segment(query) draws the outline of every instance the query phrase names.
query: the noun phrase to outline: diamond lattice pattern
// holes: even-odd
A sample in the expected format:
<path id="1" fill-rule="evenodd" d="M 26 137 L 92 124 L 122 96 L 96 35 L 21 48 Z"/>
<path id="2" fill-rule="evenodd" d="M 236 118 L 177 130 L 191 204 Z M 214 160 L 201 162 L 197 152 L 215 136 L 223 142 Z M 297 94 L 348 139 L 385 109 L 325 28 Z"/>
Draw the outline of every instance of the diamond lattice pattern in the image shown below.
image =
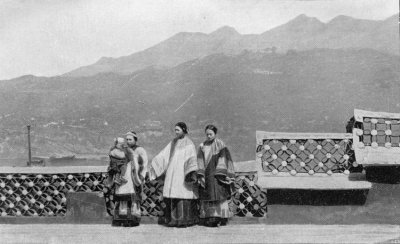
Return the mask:
<path id="1" fill-rule="evenodd" d="M 362 130 L 358 134 L 360 140 L 363 144 L 363 146 L 370 146 L 374 148 L 381 147 L 391 148 L 392 147 L 400 147 L 400 120 L 393 119 L 375 118 L 371 118 L 367 117 L 363 119 Z"/>
<path id="2" fill-rule="evenodd" d="M 257 150 L 257 154 L 261 159 L 263 170 L 275 174 L 282 172 L 287 172 L 293 175 L 300 173 L 307 173 L 311 175 L 321 173 L 330 175 L 334 173 L 348 173 L 354 161 L 354 151 L 351 149 L 352 145 L 352 140 L 346 139 L 315 139 L 293 140 L 278 139 L 269 140 L 267 139 L 263 141 L 263 145 L 258 146 Z"/>
<path id="3" fill-rule="evenodd" d="M 65 216 L 66 212 L 67 192 L 104 192 L 107 211 L 111 216 L 114 203 L 110 191 L 105 186 L 107 173 L 76 173 L 72 174 L 0 174 L 0 216 Z M 266 192 L 260 189 L 255 183 L 256 175 L 249 174 L 236 176 L 235 188 L 230 203 L 230 207 L 235 214 L 239 216 L 253 216 L 257 217 L 265 215 L 267 202 Z M 165 205 L 162 196 L 163 180 L 157 181 L 149 181 L 143 186 L 141 207 L 142 215 L 162 216 Z"/>

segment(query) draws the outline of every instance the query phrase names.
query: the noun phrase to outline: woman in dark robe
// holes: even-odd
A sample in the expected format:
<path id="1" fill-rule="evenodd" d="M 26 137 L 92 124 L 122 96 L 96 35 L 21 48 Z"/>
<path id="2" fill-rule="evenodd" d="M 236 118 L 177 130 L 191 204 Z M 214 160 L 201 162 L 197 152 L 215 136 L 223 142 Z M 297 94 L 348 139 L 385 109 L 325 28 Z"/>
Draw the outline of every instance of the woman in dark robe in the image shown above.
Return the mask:
<path id="1" fill-rule="evenodd" d="M 207 139 L 199 147 L 197 159 L 199 167 L 198 174 L 198 181 L 200 184 L 199 190 L 200 208 L 200 223 L 206 226 L 212 227 L 216 227 L 220 225 L 226 225 L 228 221 L 228 218 L 233 215 L 229 209 L 228 200 L 230 199 L 234 182 L 235 173 L 230 153 L 222 140 L 216 138 L 217 128 L 212 125 L 208 125 L 205 129 Z"/>
<path id="2" fill-rule="evenodd" d="M 188 133 L 186 123 L 180 122 L 175 125 L 175 132 L 176 136 L 158 155 L 153 158 L 149 168 L 150 180 L 153 180 L 165 174 L 163 192 L 163 196 L 166 207 L 164 211 L 164 216 L 160 219 L 160 223 L 172 227 L 184 227 L 193 225 L 198 223 L 197 200 L 198 196 L 196 180 L 196 174 L 198 167 L 196 156 L 196 151 L 195 146 L 187 135 Z"/>

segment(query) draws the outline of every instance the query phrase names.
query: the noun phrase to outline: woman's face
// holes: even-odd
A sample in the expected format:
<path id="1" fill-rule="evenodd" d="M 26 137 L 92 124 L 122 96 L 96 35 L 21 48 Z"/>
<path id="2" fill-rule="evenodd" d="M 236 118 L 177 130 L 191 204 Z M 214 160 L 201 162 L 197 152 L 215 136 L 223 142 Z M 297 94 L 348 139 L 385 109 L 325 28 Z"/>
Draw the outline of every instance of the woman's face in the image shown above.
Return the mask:
<path id="1" fill-rule="evenodd" d="M 133 136 L 132 135 L 128 135 L 127 137 L 126 135 L 126 139 L 128 146 L 133 146 L 137 143 L 136 142 Z"/>
<path id="2" fill-rule="evenodd" d="M 184 136 L 184 132 L 183 131 L 179 126 L 175 126 L 175 131 L 176 137 L 178 137 L 179 138 Z"/>
<path id="3" fill-rule="evenodd" d="M 210 141 L 214 140 L 216 136 L 216 135 L 213 130 L 209 129 L 207 129 L 205 133 L 206 135 L 207 140 Z"/>

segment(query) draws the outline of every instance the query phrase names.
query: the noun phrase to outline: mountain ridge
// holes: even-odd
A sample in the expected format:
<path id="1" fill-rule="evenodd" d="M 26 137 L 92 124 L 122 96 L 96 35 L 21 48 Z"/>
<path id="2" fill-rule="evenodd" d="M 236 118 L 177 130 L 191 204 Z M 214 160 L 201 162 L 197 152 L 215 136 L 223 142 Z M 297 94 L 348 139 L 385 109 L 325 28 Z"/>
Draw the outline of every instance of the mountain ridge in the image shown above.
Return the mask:
<path id="1" fill-rule="evenodd" d="M 369 20 L 357 19 L 346 16 L 338 16 L 325 24 L 314 17 L 309 17 L 303 14 L 296 17 L 286 23 L 259 34 L 253 34 L 243 35 L 239 33 L 232 27 L 224 26 L 208 34 L 197 32 L 181 32 L 149 48 L 129 55 L 116 58 L 103 57 L 91 65 L 83 66 L 62 75 L 65 76 L 88 76 L 104 72 L 113 72 L 121 74 L 128 74 L 149 66 L 164 68 L 173 67 L 183 62 L 215 53 L 237 54 L 245 50 L 257 51 L 274 47 L 276 51 L 283 53 L 290 49 L 305 50 L 316 48 L 372 48 L 382 52 L 399 54 L 399 48 L 397 44 L 399 40 L 398 31 L 398 19 L 394 15 L 384 20 Z"/>

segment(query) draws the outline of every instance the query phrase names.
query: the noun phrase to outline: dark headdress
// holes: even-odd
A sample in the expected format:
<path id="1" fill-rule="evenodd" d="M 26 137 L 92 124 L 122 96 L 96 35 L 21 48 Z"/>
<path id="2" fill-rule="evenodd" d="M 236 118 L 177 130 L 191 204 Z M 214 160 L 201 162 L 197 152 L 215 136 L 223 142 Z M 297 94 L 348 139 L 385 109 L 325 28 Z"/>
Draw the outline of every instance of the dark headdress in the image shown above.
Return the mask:
<path id="1" fill-rule="evenodd" d="M 184 134 L 188 134 L 188 129 L 187 125 L 183 122 L 179 122 L 174 126 L 177 126 L 181 128 L 184 133 Z"/>

